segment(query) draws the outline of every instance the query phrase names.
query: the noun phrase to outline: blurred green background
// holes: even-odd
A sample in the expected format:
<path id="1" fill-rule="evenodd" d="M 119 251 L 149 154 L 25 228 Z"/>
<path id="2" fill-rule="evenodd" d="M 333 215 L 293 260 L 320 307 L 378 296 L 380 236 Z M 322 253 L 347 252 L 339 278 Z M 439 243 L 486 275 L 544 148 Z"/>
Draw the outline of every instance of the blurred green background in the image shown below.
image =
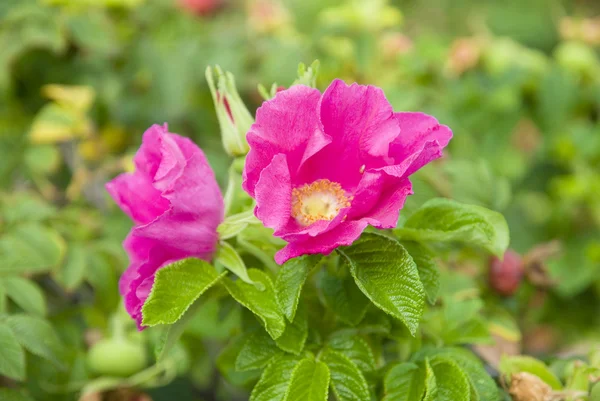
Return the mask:
<path id="1" fill-rule="evenodd" d="M 511 231 L 511 248 L 526 256 L 533 266 L 523 287 L 505 304 L 523 334 L 518 341 L 524 351 L 542 355 L 599 339 L 600 273 L 600 4 L 596 1 L 519 0 L 491 1 L 459 0 L 238 0 L 1 0 L 0 7 L 0 309 L 1 316 L 26 315 L 37 337 L 49 330 L 56 344 L 42 351 L 34 338 L 24 341 L 26 372 L 0 373 L 0 387 L 25 390 L 19 396 L 42 400 L 76 399 L 79 391 L 90 384 L 99 385 L 85 363 L 87 348 L 123 323 L 116 283 L 127 262 L 120 244 L 132 224 L 109 200 L 102 185 L 114 175 L 131 168 L 131 158 L 147 126 L 168 121 L 170 130 L 193 138 L 206 153 L 223 186 L 230 161 L 222 149 L 218 124 L 204 74 L 206 66 L 217 64 L 235 75 L 238 88 L 251 112 L 263 102 L 256 85 L 288 87 L 295 79 L 298 62 L 320 61 L 319 87 L 324 89 L 333 78 L 381 86 L 396 110 L 428 112 L 455 131 L 446 157 L 413 177 L 415 192 L 405 207 L 410 211 L 432 196 L 445 196 L 497 210 L 506 215 Z M 229 376 L 226 356 L 213 366 L 216 351 L 244 323 L 239 309 L 210 303 L 205 305 L 178 352 L 151 380 L 129 384 L 148 393 L 119 391 L 108 394 L 114 400 L 187 400 L 244 397 L 243 385 L 249 378 Z M 479 264 L 470 269 L 459 258 L 455 264 L 475 279 L 494 304 L 497 300 L 487 281 L 487 266 Z M 151 332 L 132 333 L 132 341 L 149 346 L 157 339 Z"/>

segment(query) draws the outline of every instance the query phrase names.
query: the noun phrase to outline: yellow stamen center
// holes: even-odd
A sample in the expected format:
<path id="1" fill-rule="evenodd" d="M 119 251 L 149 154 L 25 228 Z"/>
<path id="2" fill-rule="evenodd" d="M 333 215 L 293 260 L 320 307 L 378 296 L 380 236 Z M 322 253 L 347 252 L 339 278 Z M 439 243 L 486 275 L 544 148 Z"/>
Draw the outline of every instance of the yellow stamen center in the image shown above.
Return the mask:
<path id="1" fill-rule="evenodd" d="M 291 214 L 301 226 L 307 226 L 319 220 L 325 220 L 329 221 L 334 219 L 342 208 L 349 207 L 352 197 L 347 197 L 345 192 L 339 183 L 325 179 L 321 179 L 294 189 L 292 192 L 292 207 Z"/>

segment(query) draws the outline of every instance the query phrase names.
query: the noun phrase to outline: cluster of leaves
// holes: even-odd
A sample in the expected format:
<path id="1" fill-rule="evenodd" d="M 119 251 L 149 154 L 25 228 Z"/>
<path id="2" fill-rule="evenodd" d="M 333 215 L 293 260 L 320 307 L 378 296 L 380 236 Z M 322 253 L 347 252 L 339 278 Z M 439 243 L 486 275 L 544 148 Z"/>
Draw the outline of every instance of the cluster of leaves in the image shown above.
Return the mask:
<path id="1" fill-rule="evenodd" d="M 426 203 L 392 233 L 365 233 L 352 246 L 340 248 L 331 256 L 312 255 L 291 260 L 275 271 L 266 267 L 246 269 L 246 262 L 255 264 L 259 252 L 271 258 L 276 249 L 261 240 L 271 235 L 268 230 L 256 224 L 239 226 L 239 214 L 226 219 L 221 228 L 232 233 L 230 241 L 250 230 L 259 246 L 252 250 L 223 243 L 213 266 L 199 259 L 188 259 L 163 267 L 158 273 L 151 293 L 143 308 L 143 324 L 150 326 L 167 325 L 156 355 L 167 355 L 201 303 L 212 296 L 221 299 L 228 294 L 242 307 L 258 318 L 238 326 L 239 333 L 218 356 L 217 365 L 224 377 L 237 385 L 254 385 L 250 400 L 327 400 L 329 388 L 338 400 L 368 400 L 377 393 L 389 400 L 407 399 L 450 400 L 497 400 L 500 396 L 496 385 L 477 358 L 468 351 L 451 346 L 472 340 L 473 336 L 486 337 L 487 329 L 478 316 L 465 312 L 475 299 L 463 303 L 437 302 L 440 280 L 433 245 L 461 244 L 502 254 L 508 245 L 508 227 L 500 214 L 478 206 L 469 206 L 445 199 L 435 199 Z M 452 309 L 464 317 L 447 318 Z M 428 317 L 422 329 L 419 325 L 425 313 Z"/>

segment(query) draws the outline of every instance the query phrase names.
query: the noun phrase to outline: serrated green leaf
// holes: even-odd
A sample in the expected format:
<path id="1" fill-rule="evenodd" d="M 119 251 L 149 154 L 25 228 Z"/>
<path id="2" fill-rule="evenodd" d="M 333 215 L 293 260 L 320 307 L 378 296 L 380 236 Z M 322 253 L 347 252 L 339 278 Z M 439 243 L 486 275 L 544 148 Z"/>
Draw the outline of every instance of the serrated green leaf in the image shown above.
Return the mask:
<path id="1" fill-rule="evenodd" d="M 443 359 L 444 360 L 431 359 L 431 365 L 435 378 L 437 391 L 436 400 L 441 401 L 470 401 L 470 389 L 468 380 L 466 376 L 457 364 L 449 360 Z"/>
<path id="2" fill-rule="evenodd" d="M 500 372 L 506 377 L 510 378 L 512 374 L 523 372 L 531 373 L 537 376 L 546 383 L 551 386 L 553 390 L 558 390 L 562 389 L 562 385 L 560 381 L 548 367 L 542 362 L 532 357 L 519 355 L 520 356 L 503 356 L 500 362 L 499 367 Z"/>
<path id="3" fill-rule="evenodd" d="M 260 379 L 252 391 L 249 401 L 284 401 L 288 391 L 293 372 L 300 360 L 298 357 L 287 355 L 280 355 L 272 360 L 262 374 Z"/>
<path id="4" fill-rule="evenodd" d="M 29 313 L 41 316 L 45 315 L 47 310 L 46 303 L 42 290 L 32 281 L 19 277 L 14 276 L 8 277 L 0 278 L 0 282 L 2 283 L 8 297 L 26 312 Z"/>
<path id="5" fill-rule="evenodd" d="M 227 380 L 227 381 L 236 386 L 244 386 L 258 379 L 261 373 L 259 370 L 243 371 L 238 371 L 235 367 L 237 358 L 246 340 L 243 336 L 239 336 L 231 341 L 221 352 L 217 358 L 216 363 L 220 372 Z"/>
<path id="6" fill-rule="evenodd" d="M 411 240 L 419 242 L 457 242 L 469 245 L 479 246 L 498 256 L 502 256 L 509 245 L 509 232 L 507 222 L 501 214 L 479 206 L 462 204 L 448 199 L 439 198 L 428 201 L 405 221 L 405 225 L 394 230 L 395 234 L 402 240 Z"/>
<path id="7" fill-rule="evenodd" d="M 289 322 L 293 321 L 301 294 L 302 288 L 310 271 L 318 264 L 322 257 L 321 255 L 307 255 L 297 258 L 291 259 L 284 264 L 279 271 L 275 283 L 275 288 L 278 304 Z"/>
<path id="8" fill-rule="evenodd" d="M 63 357 L 64 348 L 53 327 L 46 321 L 40 318 L 27 315 L 11 315 L 6 320 L 6 325 L 11 329 L 19 343 L 23 347 L 30 352 L 34 354 L 50 361 L 61 369 L 65 369 Z"/>
<path id="9" fill-rule="evenodd" d="M 429 360 L 425 360 L 424 364 L 425 368 L 425 392 L 423 397 L 423 401 L 437 401 L 437 385 L 435 375 L 431 366 Z"/>
<path id="10" fill-rule="evenodd" d="M 440 274 L 432 252 L 421 244 L 411 241 L 404 241 L 402 244 L 411 256 L 417 267 L 420 279 L 423 285 L 428 300 L 430 304 L 435 304 L 440 286 Z"/>
<path id="11" fill-rule="evenodd" d="M 287 323 L 284 333 L 276 341 L 277 346 L 283 350 L 294 354 L 299 355 L 303 349 L 308 335 L 308 329 L 307 312 L 303 305 L 300 306 L 292 323 Z"/>
<path id="12" fill-rule="evenodd" d="M 334 275 L 326 269 L 321 272 L 318 284 L 324 299 L 325 303 L 330 310 L 345 323 L 355 326 L 363 319 L 369 306 L 369 300 L 361 291 L 357 286 L 353 278 L 347 274 L 340 276 Z"/>
<path id="13" fill-rule="evenodd" d="M 82 283 L 86 275 L 87 259 L 87 252 L 83 245 L 76 243 L 70 244 L 67 252 L 66 261 L 58 273 L 58 281 L 64 286 L 67 291 L 73 291 Z"/>
<path id="14" fill-rule="evenodd" d="M 382 401 L 406 401 L 421 400 L 425 391 L 425 387 L 426 373 L 425 366 L 420 367 L 413 363 L 407 362 L 396 365 L 387 372 L 384 381 L 384 391 L 385 395 Z"/>
<path id="15" fill-rule="evenodd" d="M 328 390 L 330 378 L 330 373 L 326 364 L 322 362 L 309 359 L 305 359 L 300 361 L 293 372 L 290 384 L 284 401 L 327 401 L 328 397 Z"/>
<path id="16" fill-rule="evenodd" d="M 490 377 L 481 361 L 469 351 L 463 348 L 451 347 L 446 348 L 424 348 L 412 356 L 412 361 L 423 361 L 428 358 L 443 358 L 448 359 L 454 362 L 463 370 L 470 382 L 472 393 L 472 401 L 500 401 L 500 394 L 494 380 Z"/>
<path id="17" fill-rule="evenodd" d="M 169 325 L 155 349 L 155 354 L 157 362 L 162 361 L 171 349 L 174 347 L 186 328 L 188 324 L 196 314 L 202 303 L 198 298 L 184 313 L 181 318 L 171 325 Z"/>
<path id="18" fill-rule="evenodd" d="M 6 324 L 0 324 L 0 374 L 16 380 L 25 380 L 25 353 L 12 330 Z"/>
<path id="19" fill-rule="evenodd" d="M 171 324 L 179 320 L 188 308 L 207 290 L 223 278 L 227 273 L 218 274 L 212 265 L 202 260 L 194 258 L 188 258 L 173 263 L 162 268 L 156 273 L 155 281 L 149 296 L 142 308 L 143 319 L 142 324 L 146 326 L 152 326 L 160 324 Z"/>
<path id="20" fill-rule="evenodd" d="M 273 284 L 271 280 L 263 271 L 256 269 L 249 269 L 248 274 L 251 280 L 262 285 L 262 290 L 255 285 L 246 283 L 240 280 L 224 279 L 223 283 L 234 299 L 255 314 L 263 324 L 270 336 L 274 339 L 279 338 L 285 330 L 285 319 L 281 313 L 277 304 Z"/>
<path id="21" fill-rule="evenodd" d="M 270 361 L 274 357 L 282 353 L 281 351 L 267 333 L 261 330 L 261 331 L 251 334 L 246 340 L 240 350 L 235 361 L 235 370 L 242 371 L 260 369 L 264 368 Z"/>
<path id="22" fill-rule="evenodd" d="M 61 262 L 65 252 L 66 246 L 64 239 L 54 230 L 38 224 L 32 223 L 27 223 L 18 226 L 0 238 L 0 258 L 3 262 L 0 268 L 0 273 L 15 273 L 32 272 L 34 273 L 46 271 L 56 266 Z"/>
<path id="23" fill-rule="evenodd" d="M 380 309 L 403 322 L 414 336 L 424 309 L 425 293 L 414 262 L 404 247 L 394 240 L 378 234 L 365 233 L 352 246 L 337 250 L 345 259 L 358 287 Z"/>
<path id="24" fill-rule="evenodd" d="M 226 242 L 222 241 L 219 246 L 216 257 L 215 258 L 215 262 L 220 264 L 233 273 L 238 277 L 245 282 L 251 284 L 255 284 L 248 275 L 246 266 L 244 262 L 240 256 L 237 252 L 231 245 Z"/>
<path id="25" fill-rule="evenodd" d="M 328 346 L 332 349 L 342 353 L 354 363 L 361 371 L 366 372 L 373 371 L 376 367 L 375 357 L 371 348 L 363 338 L 351 333 L 346 333 L 332 336 L 328 342 Z"/>
<path id="26" fill-rule="evenodd" d="M 330 378 L 333 391 L 338 401 L 368 401 L 371 399 L 367 383 L 363 375 L 357 366 L 348 358 L 341 353 L 331 349 L 326 349 L 321 356 L 320 360 L 327 365 L 330 371 Z"/>

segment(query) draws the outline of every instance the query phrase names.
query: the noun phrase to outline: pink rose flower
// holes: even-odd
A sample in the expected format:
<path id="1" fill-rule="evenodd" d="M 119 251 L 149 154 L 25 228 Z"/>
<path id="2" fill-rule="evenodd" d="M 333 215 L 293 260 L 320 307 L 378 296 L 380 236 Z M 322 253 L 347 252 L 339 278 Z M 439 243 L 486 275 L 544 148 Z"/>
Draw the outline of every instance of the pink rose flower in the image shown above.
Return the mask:
<path id="1" fill-rule="evenodd" d="M 123 243 L 130 259 L 130 265 L 120 279 L 119 288 L 128 312 L 137 323 L 139 330 L 143 329 L 141 309 L 152 287 L 156 271 L 166 264 L 188 257 L 197 257 L 208 261 L 212 258 L 218 238 L 217 227 L 222 221 L 224 216 L 223 198 L 212 170 L 204 154 L 191 140 L 168 132 L 167 124 L 163 126 L 153 125 L 144 133 L 142 145 L 134 157 L 135 172 L 122 174 L 106 184 L 106 188 L 119 207 L 136 223 Z"/>
<path id="2" fill-rule="evenodd" d="M 281 264 L 291 258 L 306 254 L 328 254 L 339 245 L 351 245 L 368 225 L 383 229 L 395 227 L 406 197 L 412 193 L 412 187 L 408 177 L 423 166 L 442 155 L 442 150 L 453 136 L 451 130 L 432 117 L 421 113 L 394 113 L 382 90 L 376 87 L 354 84 L 348 87 L 342 80 L 334 80 L 323 94 L 315 89 L 299 85 L 280 92 L 257 110 L 256 119 L 247 136 L 250 149 L 244 170 L 243 187 L 256 201 L 255 215 L 268 227 L 274 229 L 274 234 L 289 243 L 275 255 L 276 262 Z"/>

